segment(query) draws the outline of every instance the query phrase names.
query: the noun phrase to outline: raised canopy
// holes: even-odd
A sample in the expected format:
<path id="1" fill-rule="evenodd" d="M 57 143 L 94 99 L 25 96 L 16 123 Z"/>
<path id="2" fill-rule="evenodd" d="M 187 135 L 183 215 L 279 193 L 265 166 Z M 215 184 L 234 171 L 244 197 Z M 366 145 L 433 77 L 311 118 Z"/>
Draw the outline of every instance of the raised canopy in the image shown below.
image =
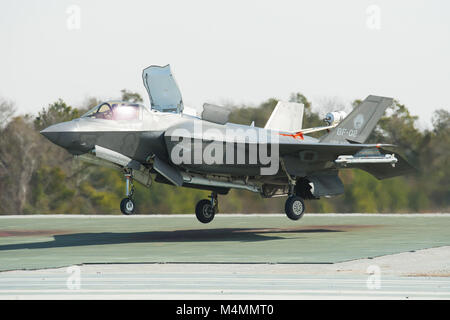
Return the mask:
<path id="1" fill-rule="evenodd" d="M 183 110 L 182 96 L 170 69 L 170 64 L 165 66 L 151 66 L 143 70 L 143 81 L 149 95 L 152 109 L 164 112 L 181 113 Z"/>

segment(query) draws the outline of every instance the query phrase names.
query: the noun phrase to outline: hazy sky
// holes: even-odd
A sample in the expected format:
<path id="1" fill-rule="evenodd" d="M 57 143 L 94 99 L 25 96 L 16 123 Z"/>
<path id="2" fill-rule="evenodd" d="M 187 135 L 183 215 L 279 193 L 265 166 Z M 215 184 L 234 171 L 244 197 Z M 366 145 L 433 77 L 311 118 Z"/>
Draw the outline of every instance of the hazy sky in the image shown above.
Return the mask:
<path id="1" fill-rule="evenodd" d="M 119 97 L 122 88 L 140 92 L 149 102 L 141 77 L 142 69 L 153 64 L 170 64 L 182 92 L 185 104 L 198 108 L 205 102 L 223 103 L 228 102 L 257 104 L 268 98 L 288 99 L 291 92 L 301 92 L 318 104 L 331 97 L 345 103 L 374 94 L 394 97 L 407 105 L 413 113 L 420 116 L 422 127 L 430 123 L 432 111 L 438 108 L 450 109 L 450 1 L 367 1 L 363 0 L 319 1 L 160 1 L 65 1 L 58 0 L 24 1 L 2 0 L 0 4 L 0 96 L 15 102 L 20 112 L 35 113 L 60 97 L 75 106 L 80 105 L 89 95 L 106 99 Z"/>

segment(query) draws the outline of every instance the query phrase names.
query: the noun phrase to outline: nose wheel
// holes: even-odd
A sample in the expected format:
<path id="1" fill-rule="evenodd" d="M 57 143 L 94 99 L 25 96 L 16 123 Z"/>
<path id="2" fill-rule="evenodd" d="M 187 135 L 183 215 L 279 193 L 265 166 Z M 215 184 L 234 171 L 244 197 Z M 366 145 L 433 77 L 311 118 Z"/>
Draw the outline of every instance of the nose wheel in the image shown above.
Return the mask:
<path id="1" fill-rule="evenodd" d="M 126 198 L 122 199 L 121 203 L 120 204 L 120 209 L 123 214 L 128 215 L 134 214 L 136 206 L 134 201 L 133 198 L 134 188 L 132 175 L 131 171 L 125 173 L 126 183 Z"/>
<path id="2" fill-rule="evenodd" d="M 215 215 L 218 211 L 218 204 L 217 195 L 214 191 L 210 196 L 212 200 L 204 199 L 199 201 L 196 206 L 195 210 L 197 219 L 201 222 L 203 223 L 207 223 L 211 222 L 214 218 Z"/>
<path id="3" fill-rule="evenodd" d="M 134 213 L 135 211 L 135 202 L 130 198 L 125 198 L 121 201 L 120 206 L 121 212 L 126 215 L 130 215 Z"/>

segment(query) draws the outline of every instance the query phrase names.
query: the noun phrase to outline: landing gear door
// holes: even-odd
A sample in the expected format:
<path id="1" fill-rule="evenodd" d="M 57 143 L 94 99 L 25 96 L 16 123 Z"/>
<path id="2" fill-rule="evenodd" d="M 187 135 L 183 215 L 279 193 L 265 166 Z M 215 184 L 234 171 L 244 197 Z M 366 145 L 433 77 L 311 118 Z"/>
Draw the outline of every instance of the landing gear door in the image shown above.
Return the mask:
<path id="1" fill-rule="evenodd" d="M 162 112 L 181 113 L 183 110 L 182 96 L 170 69 L 170 64 L 163 67 L 159 66 L 151 66 L 143 70 L 143 81 L 149 95 L 151 105 L 151 109 L 157 110 Z"/>

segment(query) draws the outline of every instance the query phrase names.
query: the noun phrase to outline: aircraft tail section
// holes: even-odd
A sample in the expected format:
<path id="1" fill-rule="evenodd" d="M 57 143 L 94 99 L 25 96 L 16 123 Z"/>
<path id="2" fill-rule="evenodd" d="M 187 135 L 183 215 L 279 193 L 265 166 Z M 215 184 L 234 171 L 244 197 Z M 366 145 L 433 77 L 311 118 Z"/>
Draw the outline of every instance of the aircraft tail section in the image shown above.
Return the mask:
<path id="1" fill-rule="evenodd" d="M 365 143 L 381 117 L 382 117 L 387 107 L 391 106 L 393 102 L 392 98 L 370 95 L 356 107 L 354 109 L 345 119 L 340 122 L 338 126 L 331 130 L 329 134 L 323 137 L 319 142 L 326 143 L 339 143 L 339 144 L 352 142 L 357 143 Z"/>
<path id="2" fill-rule="evenodd" d="M 299 103 L 279 101 L 276 106 L 271 115 L 264 128 L 266 129 L 279 131 L 296 132 L 300 131 L 302 128 L 302 121 L 303 117 L 304 105 Z"/>

